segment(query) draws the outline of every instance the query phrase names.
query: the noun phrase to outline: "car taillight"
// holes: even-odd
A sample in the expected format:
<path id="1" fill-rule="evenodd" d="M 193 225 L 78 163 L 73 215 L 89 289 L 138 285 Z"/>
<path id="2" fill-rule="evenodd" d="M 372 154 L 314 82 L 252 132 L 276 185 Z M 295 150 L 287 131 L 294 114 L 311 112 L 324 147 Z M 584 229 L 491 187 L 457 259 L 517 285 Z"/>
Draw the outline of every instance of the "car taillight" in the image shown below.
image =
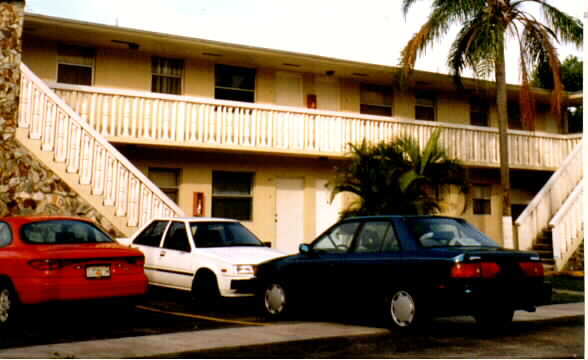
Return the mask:
<path id="1" fill-rule="evenodd" d="M 451 278 L 494 278 L 500 272 L 500 268 L 497 263 L 489 262 L 483 262 L 481 263 L 458 263 L 454 264 L 451 270 Z"/>
<path id="2" fill-rule="evenodd" d="M 56 270 L 62 268 L 65 264 L 59 260 L 53 259 L 41 259 L 37 260 L 32 260 L 27 263 L 33 268 L 37 270 Z"/>
<path id="3" fill-rule="evenodd" d="M 539 262 L 522 262 L 518 264 L 524 273 L 524 274 L 530 277 L 540 277 L 544 276 L 544 271 L 543 264 Z"/>
<path id="4" fill-rule="evenodd" d="M 143 266 L 145 262 L 144 256 L 136 256 L 134 257 L 128 257 L 127 260 L 128 263 L 134 265 L 139 265 Z"/>

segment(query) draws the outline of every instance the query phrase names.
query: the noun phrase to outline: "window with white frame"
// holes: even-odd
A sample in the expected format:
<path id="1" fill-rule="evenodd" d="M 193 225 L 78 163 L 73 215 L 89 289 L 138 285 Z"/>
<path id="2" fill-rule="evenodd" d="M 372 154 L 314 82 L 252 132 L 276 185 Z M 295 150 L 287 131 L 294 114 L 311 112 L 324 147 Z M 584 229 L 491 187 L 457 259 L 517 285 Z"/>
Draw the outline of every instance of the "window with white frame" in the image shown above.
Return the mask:
<path id="1" fill-rule="evenodd" d="M 178 203 L 180 169 L 174 168 L 148 168 L 148 176 L 151 181 L 160 188 L 160 190 L 176 203 Z"/>
<path id="2" fill-rule="evenodd" d="M 171 94 L 178 95 L 182 94 L 182 79 L 184 71 L 184 61 L 181 59 L 176 59 L 153 56 L 152 59 L 152 92 Z"/>
<path id="3" fill-rule="evenodd" d="M 393 97 L 392 88 L 382 86 L 367 84 L 361 84 L 360 89 L 360 113 L 363 114 L 386 116 L 392 116 L 392 105 Z"/>
<path id="4" fill-rule="evenodd" d="M 421 120 L 436 121 L 436 100 L 434 95 L 429 93 L 417 93 L 416 97 L 415 112 L 415 120 Z"/>
<path id="5" fill-rule="evenodd" d="M 245 68 L 220 64 L 216 64 L 215 67 L 215 98 L 220 99 L 247 102 L 255 102 L 255 93 L 256 71 L 255 69 Z"/>
<path id="6" fill-rule="evenodd" d="M 93 82 L 96 52 L 94 48 L 62 44 L 58 46 L 57 67 L 57 82 L 62 83 L 91 86 Z"/>
<path id="7" fill-rule="evenodd" d="M 473 201 L 473 211 L 474 215 L 491 215 L 491 185 L 473 185 L 472 189 Z"/>
<path id="8" fill-rule="evenodd" d="M 230 218 L 247 221 L 252 220 L 252 212 L 253 198 L 252 194 L 254 173 L 248 172 L 213 171 L 212 182 L 212 216 Z"/>

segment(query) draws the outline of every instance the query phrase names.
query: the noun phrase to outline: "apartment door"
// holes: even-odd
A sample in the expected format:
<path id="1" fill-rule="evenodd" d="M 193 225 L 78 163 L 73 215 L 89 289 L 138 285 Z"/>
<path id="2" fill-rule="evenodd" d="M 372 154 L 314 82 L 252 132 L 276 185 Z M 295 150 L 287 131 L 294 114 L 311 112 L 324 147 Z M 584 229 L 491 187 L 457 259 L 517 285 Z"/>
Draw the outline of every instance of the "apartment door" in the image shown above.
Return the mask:
<path id="1" fill-rule="evenodd" d="M 304 241 L 304 179 L 300 178 L 278 178 L 276 182 L 276 248 L 292 254 L 297 253 L 299 245 Z"/>
<path id="2" fill-rule="evenodd" d="M 297 73 L 282 71 L 278 71 L 276 74 L 276 83 L 275 104 L 280 105 L 298 107 L 304 107 L 303 94 L 303 83 L 301 74 Z"/>
<path id="3" fill-rule="evenodd" d="M 315 87 L 317 98 L 317 108 L 321 110 L 339 111 L 340 107 L 339 96 L 340 98 L 340 88 L 338 79 L 333 77 L 325 76 L 322 76 L 315 78 Z"/>
<path id="4" fill-rule="evenodd" d="M 331 192 L 332 188 L 327 186 L 329 182 L 325 179 L 317 179 L 316 184 L 316 193 L 315 200 L 316 198 L 315 211 L 316 215 L 315 226 L 315 236 L 319 235 L 339 219 L 339 213 L 342 208 L 342 194 L 339 194 L 330 202 Z"/>

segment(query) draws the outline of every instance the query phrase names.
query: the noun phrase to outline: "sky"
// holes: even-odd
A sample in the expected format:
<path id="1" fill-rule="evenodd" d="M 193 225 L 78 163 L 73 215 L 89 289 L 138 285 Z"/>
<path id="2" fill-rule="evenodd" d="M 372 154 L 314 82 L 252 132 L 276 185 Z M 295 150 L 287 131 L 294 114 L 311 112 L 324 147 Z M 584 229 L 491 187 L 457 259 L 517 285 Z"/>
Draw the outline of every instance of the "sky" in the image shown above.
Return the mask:
<path id="1" fill-rule="evenodd" d="M 137 29 L 252 46 L 261 47 L 369 63 L 394 66 L 398 64 L 400 52 L 405 44 L 426 20 L 431 0 L 417 1 L 405 19 L 400 8 L 401 0 L 188 0 L 26 0 L 26 12 Z M 457 28 L 451 30 L 446 40 L 436 44 L 417 60 L 416 69 L 447 74 L 446 59 L 448 50 Z M 588 4 L 587 0 L 551 0 L 550 2 L 561 10 L 582 20 L 585 26 Z M 511 46 L 507 51 L 507 82 L 519 84 L 518 63 L 515 47 Z M 558 46 L 560 60 L 571 54 L 583 59 L 584 50 L 573 47 Z"/>

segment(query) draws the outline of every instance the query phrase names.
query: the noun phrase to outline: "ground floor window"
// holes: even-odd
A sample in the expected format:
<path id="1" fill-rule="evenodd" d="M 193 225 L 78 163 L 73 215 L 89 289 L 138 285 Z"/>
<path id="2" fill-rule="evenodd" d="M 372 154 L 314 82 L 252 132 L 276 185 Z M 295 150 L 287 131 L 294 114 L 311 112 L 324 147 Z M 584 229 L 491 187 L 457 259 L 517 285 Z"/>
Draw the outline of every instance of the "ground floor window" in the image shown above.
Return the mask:
<path id="1" fill-rule="evenodd" d="M 177 204 L 178 202 L 178 193 L 179 183 L 180 169 L 170 168 L 149 168 L 148 172 L 148 176 L 150 180 L 154 182 L 161 190 L 165 194 L 172 200 Z"/>
<path id="2" fill-rule="evenodd" d="M 248 172 L 213 171 L 212 182 L 212 217 L 222 217 L 248 221 L 252 220 L 252 216 L 253 196 L 252 191 L 253 187 L 254 173 Z"/>
<path id="3" fill-rule="evenodd" d="M 474 185 L 472 189 L 473 191 L 473 211 L 474 215 L 491 215 L 491 185 Z"/>

